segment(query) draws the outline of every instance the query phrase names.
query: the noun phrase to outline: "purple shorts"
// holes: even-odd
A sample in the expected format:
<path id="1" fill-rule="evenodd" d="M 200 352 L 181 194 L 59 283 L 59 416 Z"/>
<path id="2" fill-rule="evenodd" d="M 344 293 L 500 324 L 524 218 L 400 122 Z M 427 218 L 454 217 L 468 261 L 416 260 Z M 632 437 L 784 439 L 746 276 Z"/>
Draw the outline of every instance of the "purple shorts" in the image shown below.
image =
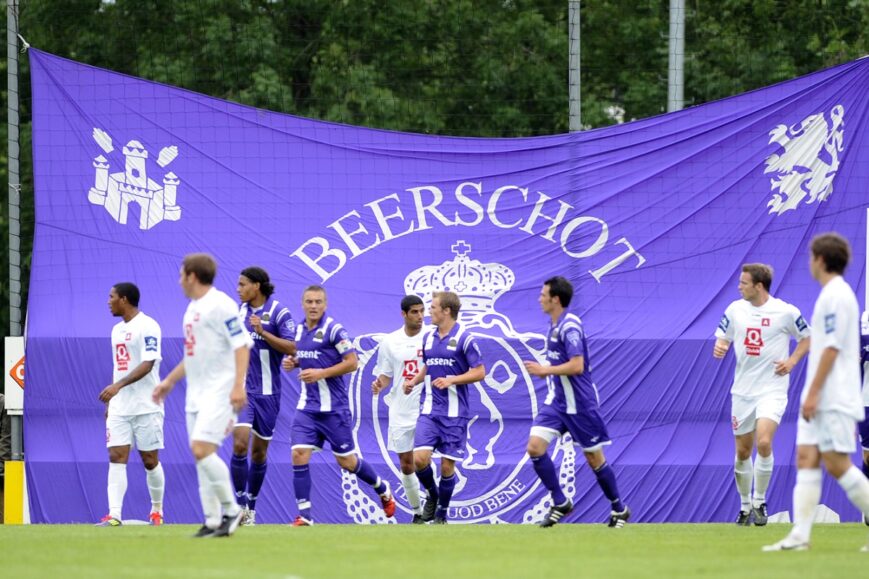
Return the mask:
<path id="1" fill-rule="evenodd" d="M 266 440 L 271 440 L 273 436 L 276 423 L 280 408 L 280 395 L 261 395 L 247 394 L 248 402 L 245 408 L 239 414 L 236 426 L 250 426 L 255 435 L 260 438 Z"/>
<path id="2" fill-rule="evenodd" d="M 464 460 L 466 453 L 467 428 L 469 420 L 465 418 L 448 417 L 427 415 L 420 415 L 415 430 L 414 449 L 430 449 L 439 453 L 444 457 L 460 462 Z"/>
<path id="3" fill-rule="evenodd" d="M 866 411 L 866 415 L 863 421 L 859 423 L 858 428 L 859 433 L 861 441 L 862 448 L 865 450 L 869 450 L 869 406 L 863 409 Z"/>
<path id="4" fill-rule="evenodd" d="M 597 407 L 580 409 L 577 414 L 568 414 L 560 411 L 549 405 L 544 405 L 533 422 L 533 426 L 562 433 L 569 432 L 575 443 L 583 449 L 593 449 L 611 442 L 606 426 Z"/>
<path id="5" fill-rule="evenodd" d="M 328 441 L 334 454 L 338 456 L 345 456 L 355 453 L 356 449 L 353 436 L 351 412 L 347 410 L 332 412 L 314 412 L 302 410 L 296 410 L 291 432 L 291 438 L 292 448 L 309 448 L 322 449 L 324 441 Z"/>

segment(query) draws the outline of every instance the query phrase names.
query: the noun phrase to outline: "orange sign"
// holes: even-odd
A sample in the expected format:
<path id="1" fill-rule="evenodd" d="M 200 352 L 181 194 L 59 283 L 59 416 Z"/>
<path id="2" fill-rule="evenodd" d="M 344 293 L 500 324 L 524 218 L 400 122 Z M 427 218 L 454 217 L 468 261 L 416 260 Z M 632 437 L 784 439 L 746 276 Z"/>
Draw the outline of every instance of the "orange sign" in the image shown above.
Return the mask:
<path id="1" fill-rule="evenodd" d="M 24 389 L 24 365 L 25 359 L 23 356 L 13 367 L 10 371 L 10 375 L 13 380 L 17 383 L 20 388 Z"/>

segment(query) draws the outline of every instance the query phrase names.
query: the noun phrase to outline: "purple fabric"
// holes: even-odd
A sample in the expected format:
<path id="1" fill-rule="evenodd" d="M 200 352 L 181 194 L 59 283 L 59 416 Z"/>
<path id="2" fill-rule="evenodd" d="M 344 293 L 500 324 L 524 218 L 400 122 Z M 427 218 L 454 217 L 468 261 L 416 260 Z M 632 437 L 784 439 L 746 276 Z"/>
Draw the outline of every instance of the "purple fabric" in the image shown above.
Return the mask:
<path id="1" fill-rule="evenodd" d="M 739 507 L 732 479 L 733 448 L 728 395 L 734 367 L 732 353 L 723 362 L 712 359 L 713 332 L 726 305 L 736 298 L 741 263 L 768 262 L 776 271 L 772 292 L 809 314 L 819 289 L 808 273 L 806 244 L 819 231 L 838 230 L 853 242 L 854 264 L 845 275 L 859 296 L 864 292 L 865 209 L 869 179 L 869 58 L 734 97 L 627 124 L 565 135 L 514 139 L 452 138 L 366 129 L 273 113 L 118 74 L 31 50 L 36 227 L 28 312 L 25 441 L 31 514 L 35 522 L 93 522 L 105 513 L 104 407 L 96 397 L 110 378 L 108 290 L 117 281 L 133 281 L 142 290 L 141 308 L 162 325 L 164 375 L 181 359 L 181 318 L 187 303 L 177 283 L 180 260 L 187 252 L 210 251 L 220 262 L 216 286 L 232 295 L 240 270 L 255 264 L 267 269 L 282 301 L 294 310 L 306 285 L 321 284 L 328 290 L 328 312 L 345 325 L 359 355 L 359 368 L 348 380 L 353 432 L 361 454 L 397 489 L 401 482 L 398 466 L 386 448 L 387 396 L 372 397 L 370 390 L 378 340 L 401 323 L 399 300 L 411 292 L 430 302 L 432 291 L 451 290 L 462 295 L 461 324 L 474 335 L 489 373 L 482 383 L 468 388 L 471 422 L 451 508 L 452 522 L 531 522 L 542 518 L 547 495 L 525 453 L 529 428 L 545 397 L 545 383 L 527 375 L 522 360 L 541 360 L 549 321 L 536 303 L 542 281 L 555 274 L 566 275 L 577 289 L 570 310 L 583 320 L 605 422 L 613 441 L 606 453 L 636 521 L 729 521 Z M 195 473 L 184 426 L 182 383 L 166 404 L 166 513 L 169 520 L 194 523 L 200 518 Z M 289 443 L 291 417 L 299 396 L 297 372 L 283 373 L 282 405 L 269 455 L 275 465 L 259 496 L 258 523 L 288 522 L 295 515 Z M 330 453 L 317 453 L 311 461 L 318 522 L 366 522 L 383 514 L 339 468 Z M 604 521 L 609 513 L 592 473 L 572 444 L 550 446 L 566 494 L 577 504 L 567 521 Z M 793 372 L 788 409 L 774 443 L 777 463 L 767 498 L 772 513 L 791 509 L 795 422 L 805 363 Z M 144 477 L 130 477 L 125 515 L 147 519 L 149 501 Z M 860 516 L 828 476 L 821 501 L 846 521 Z M 399 496 L 397 520 L 407 523 L 413 512 Z M 232 452 L 229 439 L 219 452 L 225 461 Z"/>
<path id="2" fill-rule="evenodd" d="M 557 471 L 547 451 L 538 457 L 532 457 L 530 459 L 537 474 L 543 484 L 550 493 L 554 505 L 561 505 L 565 504 L 567 500 L 560 486 Z"/>
<path id="3" fill-rule="evenodd" d="M 264 481 L 268 467 L 268 462 L 258 463 L 252 461 L 248 477 L 248 489 L 247 493 L 248 505 L 250 509 L 256 510 L 256 502 Z"/>
<path id="4" fill-rule="evenodd" d="M 247 492 L 248 466 L 247 455 L 237 455 L 233 454 L 230 463 L 230 469 L 232 481 L 236 496 L 237 503 L 241 506 L 247 506 L 249 500 Z"/>

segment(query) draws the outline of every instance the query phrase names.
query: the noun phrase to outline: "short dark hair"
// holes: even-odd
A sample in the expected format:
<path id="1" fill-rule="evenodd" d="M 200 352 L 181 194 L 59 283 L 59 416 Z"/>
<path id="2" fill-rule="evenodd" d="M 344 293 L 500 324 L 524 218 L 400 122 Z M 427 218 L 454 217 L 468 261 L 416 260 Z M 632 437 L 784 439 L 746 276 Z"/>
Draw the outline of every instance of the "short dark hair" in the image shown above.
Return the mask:
<path id="1" fill-rule="evenodd" d="M 119 298 L 125 298 L 131 306 L 138 307 L 140 299 L 140 290 L 136 285 L 130 282 L 122 282 L 113 285 L 113 289 L 114 289 Z"/>
<path id="2" fill-rule="evenodd" d="M 324 294 L 324 296 L 327 295 L 325 288 L 319 285 L 313 284 L 315 285 L 310 285 L 305 288 L 303 292 L 303 296 L 305 295 L 304 294 L 312 291 L 315 292 L 320 292 Z"/>
<path id="3" fill-rule="evenodd" d="M 182 263 L 183 271 L 187 274 L 193 273 L 201 284 L 212 285 L 216 276 L 217 270 L 217 264 L 215 260 L 211 255 L 204 253 L 195 253 L 186 255 Z"/>
<path id="4" fill-rule="evenodd" d="M 412 307 L 418 305 L 424 305 L 423 301 L 419 296 L 415 295 L 407 295 L 402 299 L 401 303 L 401 307 L 402 311 L 406 313 L 409 312 Z"/>
<path id="5" fill-rule="evenodd" d="M 810 246 L 813 256 L 818 257 L 822 257 L 828 273 L 843 274 L 850 260 L 851 254 L 850 246 L 847 240 L 837 233 L 831 232 L 817 235 L 813 238 Z"/>
<path id="6" fill-rule="evenodd" d="M 440 291 L 442 292 L 434 292 L 432 295 L 433 299 L 437 298 L 442 309 L 450 308 L 451 316 L 455 321 L 457 319 L 461 306 L 460 298 L 456 293 L 452 292 Z"/>
<path id="7" fill-rule="evenodd" d="M 251 282 L 260 284 L 260 292 L 268 299 L 274 292 L 274 286 L 270 281 L 269 274 L 262 268 L 255 266 L 250 266 L 241 271 L 241 275 L 249 279 Z"/>
<path id="8" fill-rule="evenodd" d="M 549 293 L 550 297 L 558 297 L 562 307 L 568 307 L 572 299 L 573 293 L 574 292 L 573 287 L 569 280 L 561 276 L 555 276 L 545 281 L 544 285 L 549 286 Z"/>
<path id="9" fill-rule="evenodd" d="M 773 270 L 771 266 L 759 263 L 754 263 L 750 264 L 744 264 L 742 267 L 742 273 L 749 273 L 752 279 L 753 284 L 761 283 L 767 292 L 770 291 L 773 275 Z"/>

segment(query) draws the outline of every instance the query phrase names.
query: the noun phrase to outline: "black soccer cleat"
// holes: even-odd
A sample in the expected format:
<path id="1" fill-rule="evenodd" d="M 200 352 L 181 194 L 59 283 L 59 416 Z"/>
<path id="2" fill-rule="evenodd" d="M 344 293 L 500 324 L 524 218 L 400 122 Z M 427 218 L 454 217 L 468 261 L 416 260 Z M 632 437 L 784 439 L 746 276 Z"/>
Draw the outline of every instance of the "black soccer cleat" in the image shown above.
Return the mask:
<path id="1" fill-rule="evenodd" d="M 765 526 L 768 521 L 768 512 L 766 503 L 761 503 L 759 506 L 752 509 L 752 513 L 755 526 Z"/>
<path id="2" fill-rule="evenodd" d="M 573 510 L 573 503 L 569 498 L 567 502 L 561 505 L 553 505 L 547 514 L 539 525 L 542 528 L 548 528 L 553 526 L 559 522 L 565 516 Z"/>
<path id="3" fill-rule="evenodd" d="M 437 498 L 434 498 L 430 495 L 426 498 L 421 517 L 422 522 L 426 523 L 430 522 L 434 519 L 437 507 Z"/>
<path id="4" fill-rule="evenodd" d="M 204 524 L 191 538 L 203 538 L 212 537 L 214 534 L 216 529 L 209 528 Z"/>
<path id="5" fill-rule="evenodd" d="M 611 511 L 609 520 L 608 521 L 608 527 L 613 528 L 619 529 L 625 526 L 630 517 L 631 513 L 630 509 L 626 504 L 624 510 L 620 512 Z"/>
<path id="6" fill-rule="evenodd" d="M 420 514 L 413 514 L 412 524 L 425 524 L 425 522 Z"/>
<path id="7" fill-rule="evenodd" d="M 447 519 L 443 517 L 437 516 L 435 516 L 431 524 L 436 525 L 443 525 L 447 524 Z"/>
<path id="8" fill-rule="evenodd" d="M 213 537 L 227 537 L 232 535 L 238 527 L 244 515 L 243 509 L 239 509 L 239 512 L 233 516 L 224 515 L 221 524 L 214 532 Z"/>
<path id="9" fill-rule="evenodd" d="M 736 523 L 739 526 L 751 526 L 751 511 L 740 511 L 737 518 Z"/>

